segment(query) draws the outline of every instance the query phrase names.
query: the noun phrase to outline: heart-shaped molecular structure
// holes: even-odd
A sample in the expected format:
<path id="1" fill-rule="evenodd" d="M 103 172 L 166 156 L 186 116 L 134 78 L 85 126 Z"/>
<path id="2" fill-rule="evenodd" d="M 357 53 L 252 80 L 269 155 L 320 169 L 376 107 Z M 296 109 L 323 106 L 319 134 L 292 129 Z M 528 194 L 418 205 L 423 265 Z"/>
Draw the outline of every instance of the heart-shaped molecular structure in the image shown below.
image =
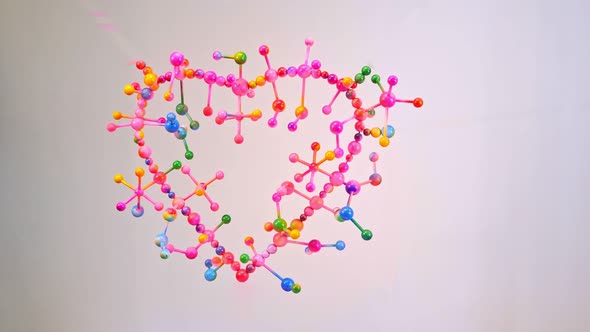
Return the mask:
<path id="1" fill-rule="evenodd" d="M 362 159 L 363 143 L 375 139 L 382 148 L 388 147 L 395 131 L 389 120 L 390 110 L 398 103 L 408 103 L 419 109 L 423 104 L 422 98 L 400 99 L 392 91 L 399 79 L 394 75 L 387 77 L 386 84 L 365 65 L 352 77 L 340 77 L 323 69 L 320 60 L 310 61 L 310 50 L 314 43 L 309 37 L 305 42 L 306 50 L 304 62 L 297 66 L 273 67 L 269 59 L 270 49 L 265 45 L 258 47 L 259 54 L 264 58 L 267 68 L 265 72 L 251 80 L 245 78 L 242 70 L 248 59 L 246 53 L 240 51 L 232 55 L 226 55 L 218 51 L 213 52 L 213 60 L 231 59 L 238 67 L 237 74 L 219 75 L 213 71 L 193 68 L 183 53 L 173 52 L 170 56 L 171 70 L 159 75 L 143 61 L 137 61 L 136 66 L 143 74 L 143 84 L 134 82 L 125 86 L 122 91 L 127 95 L 136 97 L 136 110 L 131 116 L 115 111 L 112 118 L 120 123 L 108 123 L 107 129 L 110 133 L 126 127 L 133 129 L 133 140 L 138 147 L 138 154 L 147 167 L 149 181 L 143 181 L 146 171 L 142 166 L 135 169 L 136 184 L 132 185 L 120 174 L 115 175 L 114 181 L 129 188 L 133 192 L 130 197 L 116 204 L 116 210 L 123 212 L 129 207 L 134 217 L 143 217 L 146 202 L 162 213 L 165 224 L 164 230 L 154 237 L 161 259 L 167 259 L 172 255 L 182 255 L 191 260 L 197 258 L 202 246 L 212 246 L 214 253 L 213 257 L 205 260 L 205 280 L 214 281 L 223 265 L 232 270 L 238 282 L 246 282 L 257 269 L 265 269 L 278 278 L 282 289 L 287 292 L 299 293 L 302 286 L 291 278 L 282 276 L 269 267 L 268 260 L 287 245 L 303 245 L 307 254 L 315 254 L 326 248 L 345 249 L 345 242 L 326 243 L 304 236 L 304 226 L 315 216 L 326 212 L 340 223 L 354 225 L 360 232 L 361 238 L 367 241 L 373 239 L 373 233 L 359 224 L 352 206 L 352 197 L 358 195 L 364 186 L 379 186 L 383 179 L 377 171 L 378 152 L 370 152 Z M 327 129 L 334 137 L 335 144 L 328 149 L 313 141 L 310 150 L 289 154 L 289 162 L 300 165 L 301 171 L 279 185 L 271 199 L 276 208 L 276 220 L 264 223 L 264 229 L 272 234 L 272 242 L 261 251 L 257 251 L 252 236 L 245 237 L 244 243 L 253 253 L 237 256 L 216 240 L 216 233 L 223 225 L 230 224 L 232 217 L 224 213 L 215 226 L 207 226 L 200 214 L 188 205 L 196 200 L 205 199 L 211 211 L 221 214 L 221 205 L 206 192 L 217 181 L 224 180 L 224 172 L 220 170 L 203 179 L 194 174 L 187 162 L 194 159 L 194 152 L 189 149 L 187 138 L 191 131 L 199 130 L 200 124 L 190 112 L 185 97 L 185 84 L 206 84 L 207 96 L 199 116 L 206 118 L 214 117 L 215 124 L 235 123 L 237 130 L 233 139 L 236 144 L 244 143 L 243 121 L 259 121 L 263 115 L 261 110 L 266 106 L 271 114 L 265 124 L 274 129 L 288 109 L 294 111 L 286 125 L 288 131 L 295 132 L 312 110 L 332 115 L 335 101 L 342 96 L 350 102 L 348 110 L 338 109 L 341 119 L 330 123 Z M 144 131 L 147 126 L 162 129 L 182 142 L 185 148 L 184 163 L 179 160 L 173 162 L 169 167 L 161 168 L 152 157 L 152 150 L 146 142 Z M 174 246 L 167 236 L 167 229 L 180 214 L 195 231 L 196 240 L 194 245 L 183 249 Z M 326 104 L 309 107 L 305 102 L 306 87 L 311 80 L 326 82 L 328 94 Z M 272 88 L 274 99 L 271 105 L 263 105 L 249 113 L 242 108 L 244 98 L 255 98 L 255 91 L 266 86 Z M 298 105 L 288 105 L 279 93 L 282 80 L 299 79 L 301 83 L 301 97 Z M 167 102 L 175 102 L 174 111 L 161 116 L 157 114 L 148 116 L 148 104 L 159 92 Z M 372 166 L 369 176 L 361 179 L 352 179 L 347 173 L 352 162 L 356 160 L 366 161 L 367 156 Z M 216 110 L 211 96 L 220 92 L 237 98 L 237 108 L 232 111 Z M 180 171 L 193 188 L 190 192 L 175 192 L 168 181 L 168 174 Z M 378 100 L 365 103 L 357 94 L 357 86 L 368 83 L 367 78 L 380 92 Z M 281 204 L 288 196 L 302 204 L 301 214 L 291 219 L 281 214 Z M 326 202 L 330 194 L 345 191 L 348 199 L 336 207 L 329 207 Z M 155 201 L 155 194 L 168 196 L 165 202 Z M 369 126 L 372 121 L 378 125 Z"/>

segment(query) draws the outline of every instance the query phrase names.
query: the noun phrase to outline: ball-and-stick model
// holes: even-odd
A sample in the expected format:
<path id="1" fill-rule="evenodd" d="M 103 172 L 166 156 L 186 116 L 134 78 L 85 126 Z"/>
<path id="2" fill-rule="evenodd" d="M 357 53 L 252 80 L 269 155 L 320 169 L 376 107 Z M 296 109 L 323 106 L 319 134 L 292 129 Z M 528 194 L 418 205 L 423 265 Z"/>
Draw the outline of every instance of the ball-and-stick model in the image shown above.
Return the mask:
<path id="1" fill-rule="evenodd" d="M 166 259 L 175 253 L 182 254 L 189 259 L 196 259 L 203 245 L 210 245 L 214 251 L 213 257 L 205 260 L 204 279 L 213 282 L 222 266 L 229 266 L 239 282 L 245 282 L 258 269 L 263 268 L 278 278 L 282 289 L 287 292 L 300 293 L 302 287 L 291 278 L 281 276 L 268 265 L 269 258 L 287 245 L 303 245 L 307 254 L 319 253 L 323 248 L 345 249 L 345 243 L 340 240 L 333 243 L 324 243 L 317 239 L 302 239 L 304 226 L 318 211 L 325 210 L 340 223 L 350 223 L 359 229 L 362 240 L 372 240 L 373 233 L 359 224 L 352 205 L 352 197 L 358 195 L 365 185 L 379 186 L 383 179 L 377 171 L 378 153 L 368 153 L 368 161 L 373 164 L 372 171 L 366 179 L 353 179 L 347 175 L 350 165 L 362 152 L 363 140 L 376 139 L 381 147 L 388 147 L 395 131 L 389 120 L 390 109 L 398 103 L 408 103 L 417 108 L 423 107 L 422 99 L 399 99 L 392 91 L 399 78 L 389 75 L 385 88 L 380 77 L 367 66 L 351 77 L 341 77 L 324 70 L 319 60 L 310 61 L 310 50 L 314 43 L 312 39 L 305 39 L 306 53 L 302 65 L 273 68 L 269 59 L 270 48 L 264 44 L 257 49 L 266 62 L 267 71 L 249 81 L 244 77 L 243 68 L 248 58 L 245 52 L 226 55 L 218 51 L 213 52 L 213 60 L 232 59 L 238 66 L 237 74 L 219 75 L 213 71 L 192 68 L 188 59 L 181 52 L 174 52 L 169 56 L 172 70 L 158 76 L 144 61 L 137 61 L 136 66 L 143 74 L 143 84 L 136 82 L 124 86 L 123 93 L 136 97 L 137 108 L 132 116 L 113 112 L 113 119 L 124 123 L 108 123 L 107 130 L 113 132 L 129 126 L 133 131 L 133 140 L 138 147 L 138 156 L 145 161 L 151 180 L 145 185 L 146 170 L 141 167 L 136 168 L 137 185 L 133 186 L 120 174 L 115 175 L 114 182 L 127 186 L 133 193 L 127 200 L 116 203 L 117 211 L 125 211 L 130 203 L 134 202 L 130 209 L 134 217 L 144 216 L 143 199 L 151 204 L 156 211 L 162 211 L 165 222 L 164 230 L 154 238 L 161 258 Z M 274 99 L 271 105 L 267 105 L 272 114 L 265 124 L 274 129 L 282 119 L 288 118 L 286 128 L 294 133 L 312 111 L 320 111 L 324 114 L 342 114 L 342 120 L 332 121 L 327 129 L 335 137 L 335 147 L 327 148 L 318 142 L 311 142 L 310 150 L 288 154 L 288 160 L 302 169 L 291 178 L 281 183 L 271 198 L 276 207 L 276 219 L 264 223 L 264 229 L 273 234 L 271 243 L 261 251 L 257 251 L 254 240 L 250 235 L 243 242 L 252 252 L 237 256 L 220 244 L 215 237 L 217 230 L 233 221 L 229 214 L 221 214 L 218 225 L 209 229 L 198 212 L 188 206 L 198 195 L 207 201 L 212 212 L 223 213 L 220 204 L 207 194 L 208 187 L 225 177 L 221 170 L 203 179 L 193 174 L 190 167 L 177 159 L 162 171 L 152 158 L 152 151 L 146 142 L 144 130 L 148 127 L 160 127 L 183 142 L 185 150 L 184 159 L 191 161 L 196 154 L 188 146 L 187 137 L 191 131 L 199 130 L 200 125 L 185 100 L 185 84 L 191 81 L 201 81 L 207 85 L 207 97 L 201 113 L 206 118 L 214 116 L 214 122 L 219 125 L 235 120 L 237 129 L 233 139 L 236 144 L 242 144 L 245 138 L 242 124 L 244 120 L 256 122 L 263 116 L 262 109 L 243 110 L 243 98 L 255 98 L 255 90 L 267 85 L 272 87 Z M 169 242 L 167 230 L 180 213 L 196 232 L 196 244 L 180 250 Z M 324 81 L 333 93 L 327 104 L 312 107 L 306 103 L 305 94 L 311 80 Z M 288 106 L 279 93 L 281 79 L 298 77 L 301 81 L 300 103 Z M 179 94 L 180 99 L 171 112 L 159 117 L 148 117 L 146 108 L 159 90 L 163 90 L 163 99 L 172 103 L 176 98 L 175 93 Z M 168 181 L 168 174 L 178 170 L 190 180 L 194 189 L 184 196 L 174 191 Z M 379 99 L 366 107 L 357 95 L 357 87 L 369 79 L 380 91 Z M 212 98 L 213 93 L 224 90 L 237 97 L 236 109 L 232 111 L 216 110 Z M 289 219 L 281 213 L 281 202 L 288 196 L 298 196 L 303 205 L 300 215 Z M 328 195 L 341 190 L 347 193 L 348 200 L 335 207 L 327 206 Z M 339 96 L 344 96 L 351 102 L 348 110 L 334 110 L 334 103 Z M 152 197 L 157 194 L 157 188 L 168 197 L 167 203 L 155 201 Z M 379 124 L 370 128 L 368 122 L 374 119 Z M 294 111 L 291 117 L 283 113 L 288 110 Z M 182 117 L 186 117 L 187 125 L 181 125 Z"/>

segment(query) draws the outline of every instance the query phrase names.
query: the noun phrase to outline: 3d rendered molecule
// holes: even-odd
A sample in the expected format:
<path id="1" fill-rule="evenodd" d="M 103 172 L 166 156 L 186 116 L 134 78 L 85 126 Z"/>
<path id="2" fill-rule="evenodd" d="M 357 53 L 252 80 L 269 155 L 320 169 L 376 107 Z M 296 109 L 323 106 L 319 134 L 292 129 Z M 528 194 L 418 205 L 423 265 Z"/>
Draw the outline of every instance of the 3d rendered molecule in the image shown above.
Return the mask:
<path id="1" fill-rule="evenodd" d="M 166 259 L 175 254 L 182 254 L 189 259 L 195 259 L 204 245 L 212 246 L 214 256 L 205 260 L 204 278 L 208 281 L 216 280 L 219 269 L 225 266 L 232 270 L 238 282 L 245 282 L 257 270 L 263 268 L 278 278 L 282 290 L 299 294 L 302 286 L 291 278 L 282 276 L 268 266 L 268 259 L 286 245 L 302 245 L 307 254 L 319 253 L 323 248 L 345 249 L 345 243 L 339 240 L 333 243 L 324 243 L 317 239 L 303 237 L 304 225 L 314 216 L 335 218 L 339 223 L 350 223 L 358 229 L 363 240 L 372 240 L 373 233 L 359 224 L 351 201 L 366 185 L 379 186 L 383 178 L 377 171 L 378 153 L 373 151 L 361 159 L 365 140 L 376 139 L 380 147 L 387 148 L 396 131 L 389 121 L 390 109 L 398 103 L 409 103 L 418 109 L 424 105 L 422 99 L 399 99 L 392 91 L 399 78 L 390 75 L 384 88 L 379 75 L 373 74 L 370 67 L 364 65 L 356 75 L 340 77 L 324 70 L 319 60 L 310 61 L 310 50 L 314 43 L 309 37 L 305 41 L 306 51 L 304 62 L 296 66 L 272 68 L 269 58 L 270 48 L 264 44 L 257 49 L 266 62 L 267 71 L 251 80 L 244 78 L 243 68 L 249 57 L 242 51 L 227 56 L 218 51 L 213 52 L 213 60 L 231 59 L 239 66 L 237 74 L 219 75 L 213 71 L 192 68 L 188 59 L 181 52 L 173 52 L 170 56 L 171 71 L 159 75 L 142 61 L 137 61 L 136 66 L 143 74 L 143 84 L 134 82 L 123 87 L 124 94 L 137 97 L 134 115 L 125 115 L 118 111 L 113 113 L 114 121 L 129 120 L 123 124 L 108 123 L 107 130 L 113 132 L 128 127 L 133 130 L 133 141 L 138 147 L 138 155 L 145 163 L 148 173 L 141 167 L 136 168 L 137 185 L 133 186 L 120 174 L 115 175 L 114 181 L 129 188 L 134 193 L 127 200 L 116 203 L 116 210 L 124 212 L 132 201 L 131 214 L 136 218 L 144 215 L 143 199 L 151 204 L 156 211 L 163 211 L 164 230 L 154 237 L 161 258 Z M 280 184 L 271 198 L 276 208 L 276 219 L 264 223 L 264 229 L 273 234 L 271 243 L 257 252 L 254 240 L 250 235 L 243 242 L 252 252 L 237 256 L 216 241 L 216 232 L 224 225 L 231 224 L 232 218 L 227 214 L 222 214 L 218 223 L 212 228 L 207 227 L 200 214 L 188 205 L 196 200 L 207 201 L 210 211 L 222 213 L 223 208 L 206 193 L 210 186 L 224 178 L 224 172 L 218 171 L 204 180 L 179 159 L 163 172 L 152 158 L 152 149 L 147 145 L 144 131 L 148 126 L 174 135 L 185 147 L 184 159 L 189 162 L 196 155 L 188 148 L 187 138 L 191 131 L 198 130 L 200 126 L 185 100 L 185 85 L 193 81 L 201 81 L 207 85 L 207 97 L 201 113 L 206 118 L 214 116 L 214 122 L 218 125 L 234 120 L 237 126 L 234 142 L 241 145 L 245 139 L 243 120 L 255 122 L 263 117 L 263 109 L 272 114 L 265 124 L 274 129 L 286 117 L 288 131 L 295 132 L 311 112 L 321 111 L 324 115 L 341 114 L 341 120 L 331 122 L 328 129 L 335 138 L 335 147 L 326 147 L 315 141 L 310 143 L 310 150 L 290 153 L 287 160 L 298 165 L 300 171 Z M 196 237 L 195 244 L 181 250 L 169 242 L 167 230 L 180 214 L 195 231 Z M 326 82 L 327 89 L 334 92 L 327 103 L 314 108 L 306 104 L 305 94 L 311 80 Z M 301 83 L 301 97 L 299 104 L 289 105 L 280 97 L 281 79 L 299 78 Z M 262 105 L 250 111 L 243 109 L 243 98 L 255 98 L 255 91 L 266 85 L 273 87 L 274 100 L 271 105 Z M 148 105 L 162 89 L 164 101 L 178 101 L 167 114 L 146 117 Z M 365 106 L 357 94 L 357 87 L 369 79 L 380 90 L 379 100 Z M 168 174 L 179 170 L 191 183 L 192 191 L 179 195 L 168 182 Z M 237 97 L 236 107 L 233 111 L 216 110 L 212 98 L 214 92 L 222 92 Z M 300 216 L 288 217 L 281 214 L 281 203 L 288 196 L 297 196 L 302 207 Z M 353 179 L 347 174 L 352 163 L 356 160 L 366 163 L 365 167 L 373 170 L 363 179 Z M 339 191 L 345 191 L 348 198 L 335 207 L 328 206 L 327 200 L 330 194 Z M 338 96 L 345 96 L 350 105 L 347 109 L 332 109 Z M 166 203 L 153 200 L 158 190 L 167 197 Z M 369 121 L 378 122 L 376 126 L 369 127 Z M 293 115 L 281 114 L 291 110 Z M 141 181 L 149 176 L 150 182 Z"/>

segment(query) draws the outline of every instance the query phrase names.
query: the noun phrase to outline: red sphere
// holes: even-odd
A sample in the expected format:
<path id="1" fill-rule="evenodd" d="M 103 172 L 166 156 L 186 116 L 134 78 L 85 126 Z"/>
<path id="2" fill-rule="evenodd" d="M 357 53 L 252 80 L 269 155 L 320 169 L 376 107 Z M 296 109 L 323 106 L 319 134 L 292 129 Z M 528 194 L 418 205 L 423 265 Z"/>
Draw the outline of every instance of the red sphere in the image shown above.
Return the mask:
<path id="1" fill-rule="evenodd" d="M 275 112 L 281 112 L 285 110 L 286 106 L 286 105 L 284 101 L 280 99 L 276 99 L 272 104 L 272 107 Z"/>
<path id="2" fill-rule="evenodd" d="M 279 77 L 285 77 L 287 74 L 287 69 L 284 67 L 280 67 L 277 69 L 277 73 Z"/>
<path id="3" fill-rule="evenodd" d="M 241 282 L 245 282 L 248 280 L 249 276 L 248 272 L 244 269 L 241 269 L 236 272 L 236 277 L 237 281 Z"/>
<path id="4" fill-rule="evenodd" d="M 417 108 L 419 108 L 423 106 L 423 100 L 420 98 L 415 98 L 413 101 L 413 105 Z"/>
<path id="5" fill-rule="evenodd" d="M 320 149 L 320 144 L 317 142 L 313 142 L 311 146 L 311 149 L 314 151 L 319 151 Z"/>

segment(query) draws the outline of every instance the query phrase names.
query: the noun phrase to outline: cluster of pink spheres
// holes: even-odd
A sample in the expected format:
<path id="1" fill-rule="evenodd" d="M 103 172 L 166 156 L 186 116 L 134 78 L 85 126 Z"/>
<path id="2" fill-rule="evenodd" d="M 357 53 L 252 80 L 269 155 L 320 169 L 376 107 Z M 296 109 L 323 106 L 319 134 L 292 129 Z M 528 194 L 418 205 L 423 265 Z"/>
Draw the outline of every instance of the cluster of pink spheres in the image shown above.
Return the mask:
<path id="1" fill-rule="evenodd" d="M 159 76 L 141 60 L 135 66 L 143 72 L 143 86 L 137 82 L 124 86 L 124 94 L 137 96 L 137 107 L 133 115 L 125 115 L 119 112 L 112 113 L 115 120 L 129 120 L 123 124 L 108 123 L 107 130 L 113 132 L 120 128 L 131 127 L 140 158 L 144 159 L 152 181 L 141 181 L 146 173 L 143 168 L 136 168 L 137 183 L 134 187 L 119 174 L 114 177 L 114 182 L 125 184 L 132 192 L 132 196 L 116 204 L 117 211 L 124 211 L 132 201 L 131 214 L 140 218 L 144 213 L 143 199 L 151 203 L 156 211 L 161 211 L 166 224 L 163 231 L 155 237 L 155 243 L 159 249 L 161 258 L 166 259 L 174 253 L 184 254 L 188 259 L 195 259 L 203 245 L 209 244 L 215 251 L 215 257 L 205 260 L 206 271 L 204 276 L 207 281 L 215 281 L 219 269 L 225 265 L 230 266 L 239 282 L 245 282 L 253 272 L 260 268 L 266 269 L 278 278 L 284 291 L 299 293 L 302 287 L 291 278 L 283 277 L 269 267 L 267 260 L 288 244 L 303 245 L 307 254 L 317 253 L 327 246 L 342 250 L 346 247 L 343 241 L 327 244 L 315 239 L 300 241 L 305 223 L 320 210 L 326 210 L 339 222 L 349 222 L 358 228 L 364 241 L 374 237 L 371 231 L 362 227 L 355 219 L 350 198 L 360 193 L 362 187 L 368 185 L 377 186 L 383 181 L 377 170 L 378 153 L 368 153 L 368 159 L 373 165 L 371 174 L 364 181 L 347 177 L 350 163 L 362 152 L 361 140 L 375 138 L 381 147 L 388 147 L 395 130 L 389 123 L 389 111 L 397 103 L 409 103 L 418 108 L 424 104 L 420 97 L 410 100 L 398 99 L 391 90 L 399 82 L 396 76 L 387 77 L 387 89 L 383 86 L 379 75 L 371 74 L 371 68 L 365 66 L 353 77 L 339 77 L 322 69 L 322 64 L 317 60 L 309 61 L 313 40 L 305 39 L 306 53 L 304 62 L 296 67 L 272 67 L 269 58 L 269 46 L 260 46 L 259 51 L 267 66 L 265 73 L 249 81 L 244 78 L 242 69 L 248 58 L 243 51 L 230 56 L 217 51 L 213 53 L 213 60 L 232 59 L 238 66 L 238 73 L 223 76 L 211 71 L 190 68 L 189 62 L 181 52 L 174 52 L 170 55 L 171 71 Z M 194 156 L 186 141 L 189 130 L 197 130 L 200 125 L 189 113 L 189 108 L 185 101 L 184 82 L 194 80 L 204 82 L 208 87 L 207 97 L 201 112 L 207 118 L 215 113 L 215 105 L 212 101 L 213 87 L 228 88 L 237 98 L 236 109 L 231 112 L 220 110 L 215 115 L 215 122 L 220 125 L 233 120 L 238 128 L 233 140 L 238 144 L 243 143 L 242 120 L 258 121 L 262 116 L 262 111 L 257 108 L 246 114 L 242 106 L 243 97 L 254 98 L 256 89 L 269 84 L 273 90 L 272 115 L 266 122 L 272 129 L 279 124 L 279 116 L 289 108 L 278 92 L 281 78 L 301 78 L 302 91 L 299 105 L 289 106 L 294 112 L 286 128 L 293 133 L 310 112 L 304 101 L 308 79 L 323 80 L 335 91 L 329 102 L 321 107 L 322 114 L 332 114 L 334 101 L 343 94 L 351 103 L 350 111 L 338 110 L 343 120 L 331 122 L 328 128 L 335 138 L 335 147 L 321 153 L 322 148 L 318 142 L 311 143 L 311 160 L 292 153 L 288 156 L 289 162 L 302 164 L 302 172 L 294 175 L 293 181 L 284 181 L 272 196 L 277 216 L 275 220 L 264 224 L 264 230 L 274 233 L 271 244 L 261 251 L 257 251 L 252 236 L 245 237 L 244 243 L 252 250 L 251 256 L 245 253 L 237 257 L 214 238 L 219 227 L 231 223 L 231 217 L 225 213 L 214 228 L 208 228 L 197 211 L 192 210 L 188 205 L 191 199 L 201 197 L 207 200 L 211 211 L 218 211 L 221 206 L 206 193 L 209 186 L 225 177 L 222 170 L 205 179 L 196 177 L 189 166 L 175 160 L 168 169 L 160 168 L 151 157 L 152 152 L 143 136 L 146 126 L 162 127 L 184 143 L 186 160 L 191 160 Z M 168 241 L 167 228 L 181 213 L 190 225 L 196 229 L 197 243 L 185 249 L 178 248 Z M 176 99 L 173 90 L 176 83 L 181 99 L 176 105 L 175 112 L 170 112 L 164 117 L 147 117 L 146 108 L 158 89 L 164 89 L 163 98 L 170 103 Z M 378 102 L 364 106 L 355 89 L 369 77 L 381 92 Z M 305 204 L 301 214 L 288 223 L 281 213 L 281 203 L 286 197 L 295 195 Z M 168 174 L 177 170 L 187 176 L 194 185 L 194 189 L 187 193 L 174 192 L 167 182 Z M 338 190 L 345 190 L 349 197 L 345 204 L 334 208 L 325 205 L 327 196 Z M 151 187 L 159 187 L 160 191 L 168 196 L 168 203 L 157 202 L 147 193 Z M 381 125 L 369 128 L 365 122 L 375 118 L 380 113 Z M 185 116 L 189 125 L 181 125 L 178 116 Z M 316 186 L 319 177 L 325 178 L 322 185 Z M 305 181 L 305 185 L 299 190 L 296 185 Z"/>

